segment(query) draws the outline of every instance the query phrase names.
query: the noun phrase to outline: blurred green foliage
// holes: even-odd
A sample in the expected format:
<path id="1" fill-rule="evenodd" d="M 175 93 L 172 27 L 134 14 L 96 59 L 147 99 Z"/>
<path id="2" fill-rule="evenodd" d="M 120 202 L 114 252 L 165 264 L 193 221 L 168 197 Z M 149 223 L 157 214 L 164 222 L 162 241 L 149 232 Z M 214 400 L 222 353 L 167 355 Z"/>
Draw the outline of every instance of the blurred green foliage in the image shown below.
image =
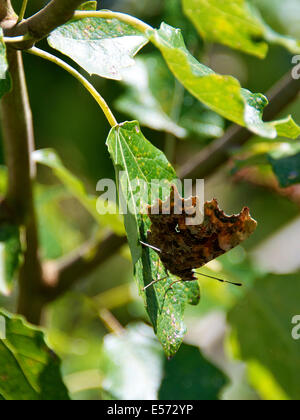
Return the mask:
<path id="1" fill-rule="evenodd" d="M 235 388 L 235 398 L 244 398 L 244 383 L 251 391 L 246 394 L 259 398 L 298 399 L 299 378 L 298 345 L 291 337 L 291 317 L 300 312 L 299 286 L 299 274 L 290 273 L 289 267 L 285 265 L 286 276 L 266 274 L 252 255 L 253 251 L 299 216 L 299 207 L 290 196 L 284 197 L 261 182 L 235 182 L 227 167 L 206 182 L 206 195 L 208 199 L 216 196 L 227 213 L 240 211 L 241 206 L 247 205 L 259 223 L 259 228 L 249 241 L 206 267 L 202 272 L 235 281 L 243 281 L 245 288 L 239 289 L 199 277 L 202 299 L 199 307 L 189 307 L 186 312 L 186 323 L 202 323 L 217 310 L 226 317 L 229 312 L 229 324 L 234 328 L 231 335 L 216 323 L 210 326 L 209 333 L 216 333 L 215 341 L 203 358 L 196 348 L 184 345 L 172 361 L 165 360 L 158 343 L 145 323 L 149 322 L 133 282 L 132 267 L 127 247 L 78 284 L 76 288 L 50 305 L 44 317 L 48 343 L 61 358 L 63 376 L 73 399 L 130 398 L 147 396 L 153 398 L 177 398 L 214 399 L 220 396 L 226 381 L 225 376 L 229 377 L 227 388 Z M 96 196 L 96 182 L 102 178 L 114 178 L 114 169 L 105 144 L 109 126 L 96 104 L 78 83 L 60 69 L 35 57 L 23 54 L 34 121 L 37 149 L 52 148 L 56 150 L 67 168 L 81 180 L 90 195 Z M 214 45 L 199 38 L 193 25 L 182 14 L 179 0 L 101 1 L 101 7 L 128 12 L 158 27 L 163 19 L 172 26 L 181 28 L 188 47 L 198 59 L 222 74 L 231 74 L 243 81 L 243 86 L 255 92 L 265 92 L 286 72 L 291 70 L 291 54 L 281 46 L 271 45 L 265 61 L 219 45 Z M 35 196 L 37 207 L 43 259 L 56 259 L 67 254 L 96 233 L 101 235 L 105 232 L 47 169 L 40 167 Z M 190 130 L 184 142 L 173 135 L 178 133 L 163 126 L 157 127 L 142 118 L 144 136 L 162 150 L 167 150 L 172 140 L 172 163 L 178 166 L 212 141 L 210 132 L 200 132 L 195 115 L 201 112 L 215 116 L 181 91 L 182 111 L 188 122 L 183 126 L 181 115 L 172 116 L 174 126 Z M 270 26 L 276 31 L 300 39 L 299 2 L 295 0 L 253 0 Z M 299 150 L 281 137 L 275 145 L 264 139 L 253 139 L 241 150 L 235 150 L 237 159 L 248 158 L 262 150 L 294 148 L 295 153 L 288 156 L 277 156 L 273 166 L 282 186 L 290 185 L 286 181 L 291 175 L 291 164 L 294 176 L 291 183 L 297 188 L 299 165 Z M 139 63 L 148 66 L 151 93 L 169 119 L 171 113 L 172 90 L 177 88 L 167 72 L 157 70 L 160 59 L 150 44 L 141 55 Z M 94 76 L 89 78 L 113 108 L 120 121 L 126 120 L 125 106 L 145 99 L 145 92 L 139 98 L 136 92 L 117 82 Z M 135 322 L 143 323 L 127 328 L 125 336 L 108 335 L 105 325 L 98 312 L 103 307 L 111 311 L 123 326 Z M 207 331 L 198 335 L 198 330 L 191 328 L 189 334 L 200 348 L 210 337 Z M 14 311 L 16 294 L 15 290 L 10 297 L 0 296 L 0 306 Z M 284 253 L 288 251 L 290 237 L 286 237 L 273 258 L 284 260 Z M 46 2 L 39 0 L 30 0 L 26 15 L 34 13 Z M 299 99 L 283 113 L 292 113 L 296 121 L 300 121 Z M 138 370 L 140 388 L 137 395 L 131 383 L 133 369 Z M 229 123 L 218 117 L 208 121 L 221 131 Z M 241 377 L 235 373 L 241 362 L 249 374 Z M 0 192 L 4 194 L 6 173 L 0 172 Z M 277 171 L 277 160 L 283 160 L 285 164 Z M 51 51 L 44 40 L 40 47 Z M 22 2 L 15 0 L 16 10 Z M 1 163 L 5 162 L 1 151 Z"/>

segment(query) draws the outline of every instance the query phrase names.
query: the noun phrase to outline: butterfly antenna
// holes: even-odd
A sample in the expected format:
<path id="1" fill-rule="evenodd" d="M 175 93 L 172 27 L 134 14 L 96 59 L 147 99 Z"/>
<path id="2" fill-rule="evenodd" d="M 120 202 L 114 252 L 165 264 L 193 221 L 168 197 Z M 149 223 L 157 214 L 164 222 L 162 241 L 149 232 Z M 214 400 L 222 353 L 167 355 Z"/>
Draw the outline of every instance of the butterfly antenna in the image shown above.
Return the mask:
<path id="1" fill-rule="evenodd" d="M 241 284 L 243 283 L 238 283 L 229 281 L 215 277 L 211 276 L 198 272 L 195 271 L 195 273 L 208 278 L 216 280 L 222 283 L 225 283 L 233 285 L 240 287 L 244 286 Z"/>
<path id="2" fill-rule="evenodd" d="M 139 242 L 142 244 L 142 245 L 154 250 L 155 251 L 160 253 L 162 252 L 161 249 L 155 247 L 142 241 Z"/>

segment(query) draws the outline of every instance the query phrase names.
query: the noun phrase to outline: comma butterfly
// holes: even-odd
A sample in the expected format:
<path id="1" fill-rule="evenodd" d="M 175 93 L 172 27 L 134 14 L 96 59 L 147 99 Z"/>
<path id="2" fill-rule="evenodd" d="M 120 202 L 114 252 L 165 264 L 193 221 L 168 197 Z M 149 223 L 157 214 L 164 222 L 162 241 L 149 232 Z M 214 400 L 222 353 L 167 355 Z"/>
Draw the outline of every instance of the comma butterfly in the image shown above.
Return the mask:
<path id="1" fill-rule="evenodd" d="M 232 249 L 248 238 L 255 230 L 257 226 L 257 222 L 250 216 L 249 210 L 246 206 L 239 215 L 227 216 L 219 207 L 216 199 L 204 204 L 204 218 L 201 224 L 190 225 L 186 223 L 187 217 L 190 217 L 191 212 L 190 205 L 196 209 L 198 197 L 192 197 L 186 200 L 180 196 L 176 186 L 174 184 L 171 188 L 171 196 L 164 202 L 159 200 L 153 205 L 147 208 L 149 217 L 152 223 L 149 231 L 147 240 L 150 247 L 154 249 L 159 255 L 162 262 L 166 270 L 172 274 L 178 277 L 183 281 L 191 281 L 196 280 L 195 274 L 193 270 L 201 267 Z M 178 214 L 178 208 L 181 208 L 181 214 Z M 171 210 L 165 215 L 167 209 Z"/>

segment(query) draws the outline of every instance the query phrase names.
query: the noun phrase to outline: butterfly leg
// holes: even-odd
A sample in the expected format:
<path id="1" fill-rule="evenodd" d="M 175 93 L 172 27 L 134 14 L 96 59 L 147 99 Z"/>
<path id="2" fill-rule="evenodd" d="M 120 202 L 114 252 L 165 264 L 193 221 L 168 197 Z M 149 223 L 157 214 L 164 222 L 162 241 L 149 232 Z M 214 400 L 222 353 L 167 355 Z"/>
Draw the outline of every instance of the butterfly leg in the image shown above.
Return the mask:
<path id="1" fill-rule="evenodd" d="M 161 249 L 160 249 L 149 244 L 142 241 L 139 242 L 144 246 L 154 250 L 155 251 L 159 253 L 161 253 Z"/>
<path id="2" fill-rule="evenodd" d="M 163 280 L 164 280 L 170 276 L 168 275 L 162 278 L 158 278 L 159 274 L 160 263 L 160 259 L 158 260 L 157 269 L 157 276 L 156 280 L 153 281 L 143 288 L 143 292 L 144 291 L 151 286 L 152 286 L 157 283 Z"/>

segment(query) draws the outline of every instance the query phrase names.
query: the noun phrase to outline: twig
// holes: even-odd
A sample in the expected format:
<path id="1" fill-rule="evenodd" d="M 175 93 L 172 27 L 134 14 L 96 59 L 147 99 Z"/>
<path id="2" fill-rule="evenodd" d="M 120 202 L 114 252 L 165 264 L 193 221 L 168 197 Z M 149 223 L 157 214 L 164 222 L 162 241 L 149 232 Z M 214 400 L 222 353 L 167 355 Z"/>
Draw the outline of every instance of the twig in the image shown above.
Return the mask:
<path id="1" fill-rule="evenodd" d="M 112 128 L 117 125 L 118 123 L 111 110 L 108 105 L 104 99 L 97 91 L 92 84 L 88 82 L 86 78 L 82 76 L 79 72 L 59 58 L 47 52 L 34 47 L 26 51 L 27 52 L 40 57 L 49 61 L 59 66 L 65 70 L 74 77 L 86 88 L 96 101 L 101 108 Z"/>
<path id="2" fill-rule="evenodd" d="M 23 0 L 21 8 L 18 19 L 18 23 L 22 21 L 24 18 L 28 2 L 28 0 Z"/>
<path id="3" fill-rule="evenodd" d="M 110 19 L 117 19 L 128 24 L 132 26 L 138 30 L 143 33 L 153 30 L 151 26 L 140 20 L 130 15 L 118 12 L 111 11 L 107 10 L 108 11 L 76 11 L 73 16 L 74 19 L 93 18 L 91 17 Z"/>
<path id="4" fill-rule="evenodd" d="M 74 12 L 79 5 L 82 4 L 82 0 L 51 0 L 44 8 L 34 15 L 27 19 L 22 21 L 14 28 L 13 32 L 17 35 L 24 35 L 28 32 L 36 41 L 43 38 L 56 28 L 71 19 Z"/>
<path id="5" fill-rule="evenodd" d="M 119 335 L 123 335 L 125 331 L 125 330 L 118 320 L 115 317 L 109 310 L 105 308 L 102 308 L 98 311 L 99 317 L 108 330 L 109 331 L 114 334 Z"/>
<path id="6" fill-rule="evenodd" d="M 106 239 L 100 242 L 87 243 L 73 253 L 68 256 L 63 258 L 59 261 L 51 262 L 45 264 L 44 271 L 45 282 L 47 283 L 47 288 L 44 293 L 49 303 L 54 300 L 59 296 L 63 294 L 80 281 L 83 277 L 88 275 L 94 270 L 114 255 L 127 241 L 126 237 L 120 237 L 111 233 Z"/>
<path id="7" fill-rule="evenodd" d="M 185 163 L 178 172 L 180 178 L 196 178 L 200 179 L 207 177 L 219 167 L 227 161 L 231 150 L 246 143 L 254 135 L 250 131 L 237 125 L 232 125 L 227 131 L 223 137 L 214 141 L 214 142 Z M 300 87 L 300 80 L 293 79 L 290 72 L 285 77 L 278 82 L 267 94 L 270 102 L 264 113 L 266 121 L 270 120 L 277 116 L 284 108 L 296 99 L 299 93 Z"/>

